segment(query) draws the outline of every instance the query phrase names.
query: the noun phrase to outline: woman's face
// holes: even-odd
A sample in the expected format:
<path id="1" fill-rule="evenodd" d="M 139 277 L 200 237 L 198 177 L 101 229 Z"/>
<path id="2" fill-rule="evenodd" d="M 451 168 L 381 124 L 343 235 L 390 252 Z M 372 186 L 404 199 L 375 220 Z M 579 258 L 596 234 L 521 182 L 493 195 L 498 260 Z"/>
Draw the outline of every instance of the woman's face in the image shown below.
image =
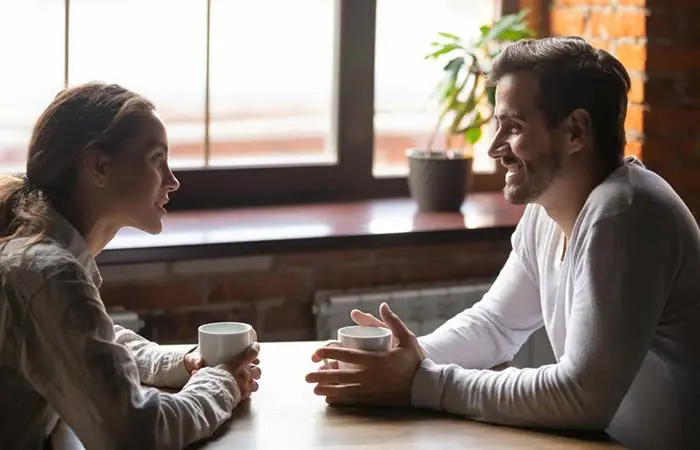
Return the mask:
<path id="1" fill-rule="evenodd" d="M 162 229 L 162 219 L 166 213 L 165 206 L 169 200 L 169 194 L 179 188 L 179 184 L 168 164 L 168 143 L 166 129 L 160 117 L 154 111 L 142 119 L 135 136 L 126 142 L 117 157 L 110 159 L 104 187 L 109 207 L 109 216 L 120 226 L 130 226 L 152 234 L 159 233 Z"/>

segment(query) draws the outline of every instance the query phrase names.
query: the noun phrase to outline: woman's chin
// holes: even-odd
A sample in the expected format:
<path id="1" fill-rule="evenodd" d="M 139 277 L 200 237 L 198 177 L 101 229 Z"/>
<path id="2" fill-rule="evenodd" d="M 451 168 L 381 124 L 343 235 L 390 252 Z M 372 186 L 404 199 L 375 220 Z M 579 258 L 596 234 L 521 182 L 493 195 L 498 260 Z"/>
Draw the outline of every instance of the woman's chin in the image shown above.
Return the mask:
<path id="1" fill-rule="evenodd" d="M 133 227 L 138 229 L 141 231 L 154 235 L 162 233 L 163 228 L 162 215 L 157 217 L 143 218 L 146 220 L 141 220 L 137 225 L 133 225 Z"/>

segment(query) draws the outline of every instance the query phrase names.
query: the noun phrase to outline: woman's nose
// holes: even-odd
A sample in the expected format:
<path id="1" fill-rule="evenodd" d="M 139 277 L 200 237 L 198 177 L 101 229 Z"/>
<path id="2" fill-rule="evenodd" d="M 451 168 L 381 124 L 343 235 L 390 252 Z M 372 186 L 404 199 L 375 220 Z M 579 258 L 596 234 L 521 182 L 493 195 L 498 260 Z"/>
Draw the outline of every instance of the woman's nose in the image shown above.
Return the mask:
<path id="1" fill-rule="evenodd" d="M 164 186 L 168 192 L 174 192 L 180 188 L 180 183 L 170 168 L 167 168 L 167 174 L 164 180 Z"/>

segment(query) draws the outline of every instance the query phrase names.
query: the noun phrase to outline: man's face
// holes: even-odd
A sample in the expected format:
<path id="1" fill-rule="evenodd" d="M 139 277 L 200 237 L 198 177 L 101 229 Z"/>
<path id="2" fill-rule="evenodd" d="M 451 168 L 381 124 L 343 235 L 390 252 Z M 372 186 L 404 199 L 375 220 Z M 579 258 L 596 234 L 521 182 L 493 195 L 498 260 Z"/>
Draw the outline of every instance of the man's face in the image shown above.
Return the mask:
<path id="1" fill-rule="evenodd" d="M 516 204 L 523 204 L 537 201 L 546 193 L 560 171 L 563 157 L 559 133 L 548 128 L 545 117 L 536 105 L 536 97 L 538 93 L 537 81 L 534 74 L 526 72 L 519 72 L 503 76 L 496 85 L 496 99 L 495 116 L 498 128 L 488 151 L 489 156 L 497 160 L 507 169 L 504 191 L 505 198 L 510 202 Z"/>

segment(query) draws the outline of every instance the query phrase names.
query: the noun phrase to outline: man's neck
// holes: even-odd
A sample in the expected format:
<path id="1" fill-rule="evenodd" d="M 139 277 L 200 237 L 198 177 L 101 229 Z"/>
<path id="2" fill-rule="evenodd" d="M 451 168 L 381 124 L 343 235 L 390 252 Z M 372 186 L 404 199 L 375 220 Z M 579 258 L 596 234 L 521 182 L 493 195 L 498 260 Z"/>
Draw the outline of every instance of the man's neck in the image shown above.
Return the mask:
<path id="1" fill-rule="evenodd" d="M 550 188 L 548 194 L 539 202 L 545 209 L 550 218 L 556 222 L 567 238 L 570 237 L 578 217 L 591 192 L 608 177 L 613 169 L 590 166 L 582 164 L 570 171 L 560 173 Z"/>

